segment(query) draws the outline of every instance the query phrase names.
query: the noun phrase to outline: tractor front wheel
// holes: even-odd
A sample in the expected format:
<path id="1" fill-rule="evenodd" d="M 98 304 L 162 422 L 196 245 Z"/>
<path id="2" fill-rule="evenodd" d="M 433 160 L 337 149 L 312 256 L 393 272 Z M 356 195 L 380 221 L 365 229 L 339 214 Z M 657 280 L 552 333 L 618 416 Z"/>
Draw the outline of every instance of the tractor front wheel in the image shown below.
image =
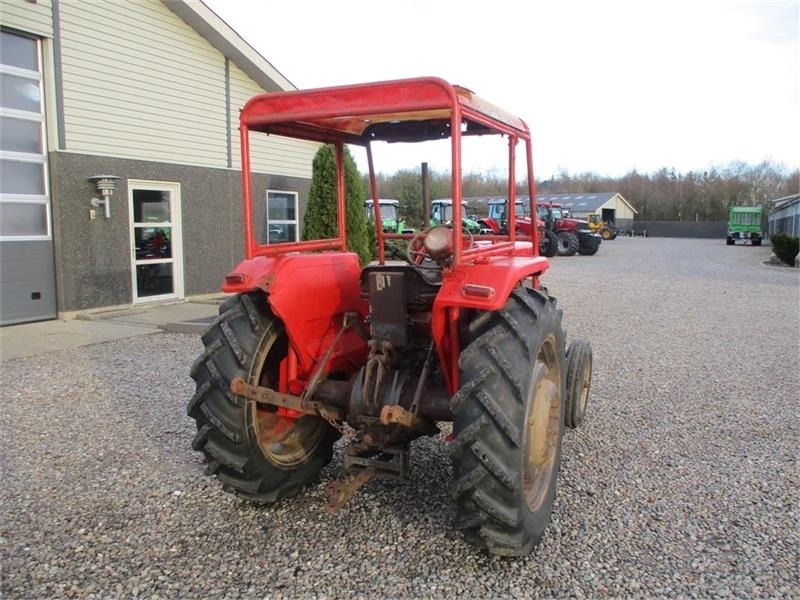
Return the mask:
<path id="1" fill-rule="evenodd" d="M 560 256 L 571 256 L 575 254 L 579 247 L 579 241 L 577 236 L 575 233 L 568 231 L 561 231 L 556 235 L 557 254 Z"/>
<path id="2" fill-rule="evenodd" d="M 578 253 L 581 255 L 585 255 L 589 256 L 597 253 L 601 244 L 601 238 L 593 235 L 588 235 L 581 238 L 579 242 Z"/>
<path id="3" fill-rule="evenodd" d="M 451 493 L 456 505 L 455 527 L 461 530 L 467 541 L 495 555 L 519 556 L 528 554 L 542 537 L 552 510 L 560 461 L 564 420 L 565 376 L 564 334 L 561 325 L 561 311 L 557 310 L 555 300 L 538 291 L 519 287 L 511 296 L 503 309 L 489 315 L 481 334 L 462 351 L 459 362 L 461 387 L 452 400 L 454 441 L 452 448 L 453 480 Z"/>
<path id="4" fill-rule="evenodd" d="M 296 494 L 307 484 L 316 479 L 320 471 L 331 459 L 333 444 L 340 434 L 321 419 L 310 415 L 295 419 L 281 414 L 275 409 L 258 405 L 230 392 L 230 383 L 236 376 L 251 384 L 277 389 L 281 363 L 288 353 L 288 339 L 281 321 L 270 312 L 264 294 L 250 293 L 232 297 L 221 306 L 219 316 L 202 338 L 205 350 L 192 367 L 191 375 L 196 383 L 196 392 L 188 404 L 187 413 L 196 421 L 197 433 L 192 443 L 193 449 L 203 453 L 207 462 L 206 473 L 218 477 L 224 489 L 256 502 L 267 503 Z"/>
<path id="5" fill-rule="evenodd" d="M 590 343 L 582 338 L 572 342 L 566 354 L 566 399 L 565 422 L 566 426 L 573 429 L 581 425 L 584 420 L 588 399 L 592 373 L 592 349 Z"/>

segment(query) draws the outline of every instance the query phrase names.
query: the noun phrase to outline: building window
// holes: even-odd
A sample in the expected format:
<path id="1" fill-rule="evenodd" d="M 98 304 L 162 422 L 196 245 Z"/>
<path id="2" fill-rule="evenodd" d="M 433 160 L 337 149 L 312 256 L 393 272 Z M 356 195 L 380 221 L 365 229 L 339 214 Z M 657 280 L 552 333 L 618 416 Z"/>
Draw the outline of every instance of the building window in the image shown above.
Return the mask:
<path id="1" fill-rule="evenodd" d="M 298 196 L 297 192 L 268 190 L 266 199 L 267 207 L 267 221 L 266 225 L 267 233 L 267 243 L 290 242 L 298 241 Z"/>
<path id="2" fill-rule="evenodd" d="M 42 78 L 40 70 L 39 49 L 38 40 L 2 31 L 0 35 L 0 224 L 0 240 L 50 239 L 50 223 L 48 193 L 46 182 L 46 157 L 44 145 L 44 115 L 42 103 Z"/>

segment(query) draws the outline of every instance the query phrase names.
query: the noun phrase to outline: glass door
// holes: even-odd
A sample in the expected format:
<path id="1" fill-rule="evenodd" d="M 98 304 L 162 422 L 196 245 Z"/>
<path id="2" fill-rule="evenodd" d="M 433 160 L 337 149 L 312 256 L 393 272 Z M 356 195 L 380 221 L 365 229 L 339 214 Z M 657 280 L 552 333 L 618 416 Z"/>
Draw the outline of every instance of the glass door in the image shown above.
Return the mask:
<path id="1" fill-rule="evenodd" d="M 133 299 L 134 303 L 168 299 L 183 298 L 183 282 L 181 252 L 180 221 L 180 185 L 175 183 L 128 181 L 132 248 L 132 267 Z"/>

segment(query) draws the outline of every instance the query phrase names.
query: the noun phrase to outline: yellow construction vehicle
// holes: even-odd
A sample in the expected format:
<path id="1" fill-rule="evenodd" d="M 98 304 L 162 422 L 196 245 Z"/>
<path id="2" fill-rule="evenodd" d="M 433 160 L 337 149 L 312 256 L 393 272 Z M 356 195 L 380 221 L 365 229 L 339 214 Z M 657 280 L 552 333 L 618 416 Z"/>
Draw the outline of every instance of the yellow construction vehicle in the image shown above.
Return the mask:
<path id="1" fill-rule="evenodd" d="M 590 214 L 588 217 L 588 226 L 592 233 L 599 233 L 604 240 L 612 240 L 616 238 L 619 231 L 613 223 L 604 221 L 600 215 L 596 214 Z"/>

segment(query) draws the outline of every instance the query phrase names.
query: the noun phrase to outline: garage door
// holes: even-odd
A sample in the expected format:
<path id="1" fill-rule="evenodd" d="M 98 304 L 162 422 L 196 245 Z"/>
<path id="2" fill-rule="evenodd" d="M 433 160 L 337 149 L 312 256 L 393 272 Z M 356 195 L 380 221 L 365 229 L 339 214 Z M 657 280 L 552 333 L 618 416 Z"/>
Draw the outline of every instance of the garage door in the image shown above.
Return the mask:
<path id="1" fill-rule="evenodd" d="M 39 42 L 35 39 L 2 31 L 0 41 L 0 325 L 56 318 L 56 306 L 52 231 L 47 179 L 40 51 Z"/>

